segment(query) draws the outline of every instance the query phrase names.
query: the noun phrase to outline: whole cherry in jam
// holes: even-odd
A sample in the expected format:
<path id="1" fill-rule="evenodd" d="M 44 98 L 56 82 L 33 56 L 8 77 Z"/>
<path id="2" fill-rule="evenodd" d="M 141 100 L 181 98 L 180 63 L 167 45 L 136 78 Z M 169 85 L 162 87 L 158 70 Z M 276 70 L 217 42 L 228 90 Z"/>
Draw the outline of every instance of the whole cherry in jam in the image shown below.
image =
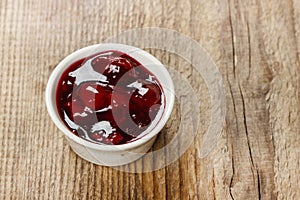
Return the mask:
<path id="1" fill-rule="evenodd" d="M 95 111 L 103 109 L 109 106 L 111 102 L 111 95 L 112 89 L 106 85 L 101 84 L 97 82 L 85 82 L 81 84 L 80 84 L 78 88 L 75 93 L 76 97 L 77 97 L 81 100 L 83 104 L 92 110 Z"/>
<path id="2" fill-rule="evenodd" d="M 127 54 L 117 51 L 112 50 L 99 53 L 79 60 L 70 65 L 63 73 L 58 83 L 56 99 L 58 112 L 67 127 L 76 135 L 84 139 L 95 143 L 116 145 L 127 143 L 134 140 L 152 124 L 156 118 L 160 119 L 162 112 L 158 112 L 164 109 L 164 95 L 160 84 L 155 76 L 136 60 Z"/>

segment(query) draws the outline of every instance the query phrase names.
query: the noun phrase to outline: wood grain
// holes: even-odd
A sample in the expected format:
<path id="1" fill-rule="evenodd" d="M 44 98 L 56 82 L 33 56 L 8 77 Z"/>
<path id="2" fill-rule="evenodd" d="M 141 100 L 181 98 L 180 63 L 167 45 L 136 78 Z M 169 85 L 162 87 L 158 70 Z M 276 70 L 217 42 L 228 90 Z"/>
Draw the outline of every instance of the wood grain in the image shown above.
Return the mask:
<path id="1" fill-rule="evenodd" d="M 224 1 L 218 0 L 211 1 L 197 0 L 186 1 L 180 0 L 164 1 L 160 0 L 112 1 L 107 0 L 81 1 L 77 0 L 53 1 L 20 1 L 0 0 L 0 7 L 0 136 L 1 140 L 0 155 L 0 199 L 252 199 L 298 199 L 300 195 L 300 133 L 300 79 L 300 1 L 294 0 L 281 1 L 233 0 Z M 52 122 L 46 111 L 44 93 L 48 77 L 59 61 L 72 52 L 82 47 L 102 42 L 107 38 L 129 29 L 138 27 L 159 27 L 175 30 L 192 38 L 201 44 L 217 65 L 223 77 L 226 89 L 227 105 L 226 124 L 217 145 L 208 157 L 201 159 L 197 156 L 200 150 L 201 137 L 197 138 L 183 155 L 176 161 L 160 170 L 144 173 L 130 173 L 92 164 L 78 157 L 70 148 L 66 140 Z M 187 62 L 170 53 L 152 49 L 148 50 L 165 64 L 181 73 L 198 92 L 201 113 L 199 135 L 203 135 L 209 124 L 210 108 L 209 93 L 203 80 L 191 67 Z M 172 117 L 154 145 L 153 149 L 160 148 L 168 143 L 176 131 L 180 118 L 180 110 L 177 103 Z M 142 159 L 121 169 L 132 172 L 141 167 L 148 169 L 163 162 L 154 156 Z"/>

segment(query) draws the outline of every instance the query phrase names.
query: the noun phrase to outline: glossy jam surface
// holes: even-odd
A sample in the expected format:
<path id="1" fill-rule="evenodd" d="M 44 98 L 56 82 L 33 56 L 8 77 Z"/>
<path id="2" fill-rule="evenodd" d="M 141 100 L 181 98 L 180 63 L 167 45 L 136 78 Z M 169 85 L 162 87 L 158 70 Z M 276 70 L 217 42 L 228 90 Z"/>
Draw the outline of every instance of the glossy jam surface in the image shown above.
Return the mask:
<path id="1" fill-rule="evenodd" d="M 63 73 L 58 83 L 56 95 L 57 107 L 60 117 L 68 128 L 76 135 L 84 139 L 95 143 L 106 144 L 123 144 L 132 141 L 148 128 L 159 120 L 163 112 L 164 106 L 164 95 L 161 87 L 156 77 L 143 66 L 138 61 L 126 54 L 118 51 L 105 51 L 77 61 L 70 65 Z"/>

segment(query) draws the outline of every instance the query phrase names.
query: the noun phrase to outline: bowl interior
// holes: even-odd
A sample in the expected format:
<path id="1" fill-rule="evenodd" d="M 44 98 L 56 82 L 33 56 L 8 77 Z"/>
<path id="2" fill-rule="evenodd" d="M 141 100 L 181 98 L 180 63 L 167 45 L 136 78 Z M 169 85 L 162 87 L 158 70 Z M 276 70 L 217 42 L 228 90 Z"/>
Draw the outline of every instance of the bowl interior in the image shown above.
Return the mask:
<path id="1" fill-rule="evenodd" d="M 78 143 L 89 147 L 94 149 L 98 149 L 110 151 L 115 151 L 133 148 L 142 144 L 148 141 L 156 135 L 163 127 L 167 121 L 171 113 L 173 107 L 174 101 L 174 88 L 172 80 L 169 73 L 159 60 L 154 57 L 150 54 L 138 48 L 122 44 L 110 43 L 105 44 L 99 44 L 91 46 L 86 47 L 78 50 L 68 56 L 59 63 L 52 73 L 48 81 L 46 89 L 46 103 L 49 114 L 52 119 L 56 125 L 68 138 L 73 140 Z M 115 50 L 123 52 L 134 58 L 147 68 L 151 72 L 156 76 L 162 87 L 165 99 L 165 108 L 163 113 L 161 117 L 158 121 L 153 123 L 137 138 L 135 140 L 125 144 L 117 145 L 106 145 L 96 144 L 85 140 L 75 135 L 67 128 L 62 120 L 61 120 L 56 107 L 56 91 L 57 85 L 62 73 L 74 62 L 78 60 L 102 51 L 106 51 L 109 50 Z"/>

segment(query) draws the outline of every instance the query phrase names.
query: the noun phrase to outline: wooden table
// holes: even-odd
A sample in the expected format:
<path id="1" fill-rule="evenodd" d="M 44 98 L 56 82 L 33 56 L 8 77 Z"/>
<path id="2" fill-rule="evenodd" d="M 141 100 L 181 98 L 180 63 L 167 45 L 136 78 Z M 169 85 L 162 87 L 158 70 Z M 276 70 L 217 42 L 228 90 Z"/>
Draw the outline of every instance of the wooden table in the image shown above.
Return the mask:
<path id="1" fill-rule="evenodd" d="M 174 0 L 166 1 L 153 0 L 125 1 L 81 1 L 77 0 L 53 1 L 17 1 L 1 0 L 0 5 L 0 93 L 0 136 L 1 140 L 0 167 L 0 199 L 243 199 L 300 199 L 300 133 L 300 77 L 300 0 L 277 1 L 239 1 L 235 0 L 221 1 Z M 222 76 L 226 92 L 226 118 L 224 128 L 213 151 L 207 157 L 200 159 L 198 155 L 202 137 L 197 137 L 181 157 L 166 167 L 152 172 L 142 173 L 130 173 L 107 167 L 94 165 L 80 158 L 72 151 L 63 135 L 55 126 L 46 112 L 44 93 L 46 84 L 50 74 L 60 60 L 75 50 L 92 44 L 104 42 L 108 38 L 127 30 L 140 27 L 159 27 L 174 30 L 195 40 L 205 49 L 215 63 Z M 200 103 L 200 121 L 199 135 L 203 135 L 209 124 L 210 108 L 209 93 L 203 79 L 187 64 L 172 54 L 156 50 L 148 50 L 164 63 L 182 74 L 199 93 L 197 93 Z M 180 110 L 177 103 L 170 120 L 156 142 L 153 148 L 163 147 L 174 133 L 180 117 Z M 158 162 L 154 157 L 149 160 L 142 159 L 124 168 L 133 170 L 141 166 L 145 168 Z"/>

